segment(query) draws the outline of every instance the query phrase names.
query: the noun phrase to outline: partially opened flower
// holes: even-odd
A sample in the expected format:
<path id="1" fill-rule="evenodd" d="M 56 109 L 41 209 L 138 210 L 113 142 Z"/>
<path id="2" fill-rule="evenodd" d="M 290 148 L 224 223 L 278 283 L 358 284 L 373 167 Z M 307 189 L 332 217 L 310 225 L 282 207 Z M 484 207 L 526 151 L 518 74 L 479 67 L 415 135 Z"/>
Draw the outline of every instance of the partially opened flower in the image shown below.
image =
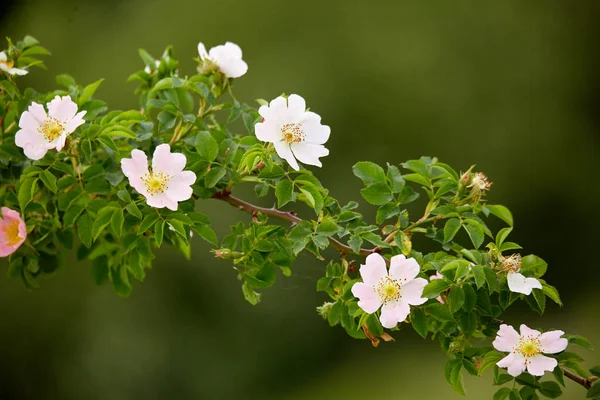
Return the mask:
<path id="1" fill-rule="evenodd" d="M 225 76 L 229 78 L 237 78 L 242 76 L 248 71 L 248 66 L 246 62 L 242 60 L 242 51 L 239 46 L 231 42 L 226 42 L 226 44 L 212 47 L 208 53 L 202 41 L 198 45 L 198 51 L 201 59 L 205 62 L 213 62 Z"/>
<path id="2" fill-rule="evenodd" d="M 8 61 L 7 54 L 3 51 L 1 52 L 0 53 L 0 70 L 6 72 L 11 75 L 25 75 L 29 72 L 27 70 L 16 68 L 14 66 L 14 62 L 12 61 Z"/>
<path id="3" fill-rule="evenodd" d="M 537 279 L 526 277 L 520 273 L 521 269 L 521 256 L 518 254 L 514 254 L 509 257 L 500 256 L 501 268 L 507 272 L 507 282 L 510 291 L 527 295 L 531 295 L 532 289 L 542 289 L 542 285 Z"/>
<path id="4" fill-rule="evenodd" d="M 3 206 L 1 210 L 2 214 L 2 219 L 0 219 L 0 257 L 5 257 L 15 252 L 22 244 L 25 240 L 27 236 L 26 226 L 25 223 L 18 212 Z"/>
<path id="5" fill-rule="evenodd" d="M 66 137 L 75 131 L 75 129 L 84 123 L 83 117 L 86 113 L 86 111 L 77 112 L 78 108 L 76 103 L 73 102 L 69 96 L 62 97 L 56 96 L 51 102 L 47 103 L 48 114 L 42 105 L 34 102 L 30 105 L 27 111 L 23 112 L 20 118 L 19 123 L 20 130 L 16 132 L 15 140 L 15 144 L 19 147 L 23 148 L 25 155 L 32 160 L 38 160 L 44 157 L 49 149 L 62 150 L 66 142 Z"/>
<path id="6" fill-rule="evenodd" d="M 436 274 L 431 276 L 430 279 L 430 281 L 442 279 L 445 277 L 443 275 L 436 271 Z M 436 300 L 442 304 L 445 304 L 445 302 L 442 297 L 441 295 L 436 298 Z"/>
<path id="7" fill-rule="evenodd" d="M 489 181 L 488 177 L 483 173 L 479 172 L 477 172 L 472 179 L 470 184 L 467 186 L 479 191 L 486 191 L 490 189 L 493 183 Z"/>
<path id="8" fill-rule="evenodd" d="M 321 125 L 321 117 L 315 113 L 307 110 L 305 101 L 301 96 L 292 94 L 287 99 L 281 96 L 271 101 L 269 106 L 261 106 L 258 111 L 263 118 L 263 122 L 255 124 L 255 133 L 259 140 L 273 143 L 277 154 L 288 162 L 293 169 L 300 170 L 297 160 L 305 164 L 321 167 L 320 157 L 327 156 L 330 151 L 323 145 L 330 137 L 330 126 Z"/>
<path id="9" fill-rule="evenodd" d="M 129 180 L 130 185 L 146 198 L 147 205 L 157 208 L 166 207 L 174 211 L 178 209 L 178 202 L 188 200 L 192 195 L 193 191 L 191 185 L 197 180 L 194 172 L 184 170 L 187 161 L 185 155 L 178 153 L 171 153 L 169 144 L 161 144 L 156 149 L 153 155 L 151 168 L 148 164 L 146 153 L 136 149 L 132 151 L 131 158 L 125 158 L 121 160 L 122 171 Z"/>
<path id="10" fill-rule="evenodd" d="M 354 296 L 359 298 L 358 306 L 369 314 L 376 312 L 381 306 L 381 313 L 380 320 L 383 327 L 390 329 L 406 319 L 410 312 L 410 305 L 419 305 L 425 303 L 427 299 L 421 297 L 423 290 L 427 283 L 427 279 L 417 278 L 420 268 L 414 257 L 407 259 L 402 255 L 391 257 L 389 273 L 386 267 L 385 259 L 376 252 L 366 257 L 366 264 L 361 266 L 360 272 L 363 282 L 356 282 L 351 289 Z"/>
<path id="11" fill-rule="evenodd" d="M 514 377 L 518 376 L 526 370 L 532 375 L 537 376 L 542 376 L 547 371 L 553 371 L 557 364 L 556 359 L 545 356 L 542 353 L 553 354 L 561 352 L 565 350 L 568 344 L 568 340 L 560 337 L 565 333 L 559 330 L 551 331 L 542 334 L 538 331 L 529 328 L 523 324 L 520 327 L 520 334 L 511 326 L 502 324 L 496 337 L 493 343 L 494 348 L 503 352 L 511 353 L 497 363 L 500 368 L 507 368 L 509 374 Z"/>

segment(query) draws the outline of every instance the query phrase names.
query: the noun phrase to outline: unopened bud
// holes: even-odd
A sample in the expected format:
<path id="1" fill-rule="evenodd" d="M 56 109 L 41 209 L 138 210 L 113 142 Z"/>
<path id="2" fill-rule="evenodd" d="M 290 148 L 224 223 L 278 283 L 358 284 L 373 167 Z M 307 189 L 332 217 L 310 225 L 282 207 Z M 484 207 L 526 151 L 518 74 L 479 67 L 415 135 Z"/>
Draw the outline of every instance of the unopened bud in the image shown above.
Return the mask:
<path id="1" fill-rule="evenodd" d="M 316 308 L 318 314 L 324 318 L 322 319 L 327 319 L 330 312 L 334 304 L 335 303 L 329 302 L 327 302 L 323 304 L 323 305 Z"/>

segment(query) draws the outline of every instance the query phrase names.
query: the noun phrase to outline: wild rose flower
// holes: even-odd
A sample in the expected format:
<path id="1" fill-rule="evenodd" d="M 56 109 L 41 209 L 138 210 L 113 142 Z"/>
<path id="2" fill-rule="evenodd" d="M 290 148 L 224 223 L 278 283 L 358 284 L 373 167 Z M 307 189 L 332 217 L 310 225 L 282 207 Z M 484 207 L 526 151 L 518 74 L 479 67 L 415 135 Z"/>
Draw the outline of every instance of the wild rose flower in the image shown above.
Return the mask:
<path id="1" fill-rule="evenodd" d="M 7 54 L 3 51 L 1 52 L 0 53 L 0 70 L 6 72 L 11 75 L 25 75 L 29 72 L 27 70 L 16 68 L 14 68 L 14 62 L 12 61 L 8 61 Z"/>
<path id="2" fill-rule="evenodd" d="M 55 149 L 60 152 L 66 143 L 66 137 L 75 131 L 75 129 L 84 123 L 83 117 L 86 113 L 86 111 L 77 112 L 78 108 L 69 96 L 62 97 L 56 96 L 51 102 L 47 103 L 48 114 L 42 105 L 34 102 L 30 105 L 27 111 L 23 112 L 20 118 L 19 123 L 20 130 L 16 132 L 15 140 L 15 144 L 19 147 L 23 148 L 25 155 L 32 160 L 38 160 L 44 157 L 49 149 Z"/>
<path id="3" fill-rule="evenodd" d="M 499 259 L 501 264 L 501 268 L 507 272 L 507 282 L 510 291 L 527 295 L 531 295 L 532 289 L 542 289 L 542 285 L 537 279 L 526 277 L 520 273 L 521 267 L 521 256 L 518 254 L 514 254 L 509 257 L 500 256 Z"/>
<path id="4" fill-rule="evenodd" d="M 359 298 L 358 306 L 369 314 L 376 312 L 381 306 L 381 313 L 380 320 L 383 327 L 390 329 L 406 319 L 410 312 L 410 305 L 419 305 L 425 303 L 427 299 L 421 297 L 423 290 L 427 283 L 427 279 L 417 278 L 420 268 L 414 257 L 407 259 L 402 255 L 397 255 L 391 258 L 389 273 L 386 267 L 385 259 L 376 252 L 367 256 L 365 265 L 361 265 L 360 272 L 363 282 L 356 282 L 351 289 L 354 296 Z"/>
<path id="5" fill-rule="evenodd" d="M 430 279 L 430 281 L 441 279 L 443 279 L 443 275 L 436 271 L 436 274 L 431 276 L 429 279 Z M 436 300 L 442 304 L 445 304 L 445 302 L 442 297 L 441 295 L 436 298 Z"/>
<path id="6" fill-rule="evenodd" d="M 479 191 L 486 191 L 490 189 L 493 183 L 489 181 L 488 177 L 484 174 L 478 171 L 472 179 L 471 182 L 467 187 L 472 187 L 474 190 Z"/>
<path id="7" fill-rule="evenodd" d="M 298 160 L 303 163 L 320 167 L 323 166 L 318 158 L 329 155 L 329 150 L 322 145 L 330 138 L 330 126 L 321 125 L 321 117 L 314 112 L 306 111 L 306 102 L 301 96 L 293 94 L 286 99 L 281 96 L 270 102 L 269 106 L 261 106 L 258 110 L 264 121 L 255 125 L 255 132 L 258 139 L 262 141 L 274 143 L 275 150 L 279 156 L 287 161 L 293 169 L 299 170 Z"/>
<path id="8" fill-rule="evenodd" d="M 198 51 L 201 59 L 205 62 L 213 62 L 227 78 L 237 78 L 242 76 L 248 71 L 248 66 L 246 62 L 242 60 L 242 51 L 239 46 L 231 42 L 226 42 L 226 44 L 213 47 L 207 52 L 204 45 L 201 41 L 198 45 Z"/>
<path id="9" fill-rule="evenodd" d="M 146 198 L 147 205 L 158 208 L 166 207 L 171 210 L 176 211 L 178 207 L 178 202 L 188 200 L 192 195 L 193 191 L 191 185 L 197 180 L 194 172 L 184 170 L 187 161 L 185 155 L 178 153 L 171 153 L 169 144 L 161 144 L 156 149 L 153 155 L 152 166 L 149 167 L 146 153 L 136 149 L 132 151 L 131 158 L 125 158 L 121 160 L 122 171 L 129 180 L 130 185 L 137 191 Z"/>
<path id="10" fill-rule="evenodd" d="M 541 353 L 552 354 L 561 352 L 566 349 L 568 342 L 566 338 L 560 338 L 565 333 L 559 330 L 551 331 L 542 334 L 538 331 L 529 328 L 523 324 L 520 327 L 520 334 L 511 326 L 502 324 L 496 337 L 493 343 L 494 348 L 503 352 L 511 353 L 496 364 L 502 368 L 507 368 L 509 375 L 516 377 L 526 370 L 532 375 L 537 376 L 542 376 L 547 371 L 553 371 L 557 365 L 557 361 L 553 358 L 545 356 Z"/>
<path id="11" fill-rule="evenodd" d="M 0 219 L 0 257 L 5 257 L 15 252 L 22 244 L 25 240 L 27 236 L 26 226 L 25 223 L 18 212 L 6 207 L 2 207 L 1 211 L 2 213 L 2 219 Z"/>

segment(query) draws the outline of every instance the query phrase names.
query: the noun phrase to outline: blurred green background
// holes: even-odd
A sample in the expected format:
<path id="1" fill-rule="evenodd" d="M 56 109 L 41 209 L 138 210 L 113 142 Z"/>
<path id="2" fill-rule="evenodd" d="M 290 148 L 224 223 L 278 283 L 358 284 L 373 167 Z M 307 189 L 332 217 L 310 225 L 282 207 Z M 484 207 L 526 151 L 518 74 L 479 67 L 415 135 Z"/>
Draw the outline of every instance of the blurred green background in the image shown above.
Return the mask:
<path id="1" fill-rule="evenodd" d="M 114 109 L 135 108 L 134 85 L 124 83 L 129 73 L 142 68 L 136 51 L 140 46 L 158 56 L 167 45 L 174 44 L 182 75 L 194 73 L 197 42 L 202 41 L 209 47 L 229 41 L 238 42 L 250 67 L 247 75 L 235 83 L 237 98 L 250 103 L 256 98 L 272 99 L 283 92 L 301 94 L 331 128 L 330 154 L 317 174 L 332 194 L 343 201 L 358 198 L 359 181 L 351 176 L 351 165 L 360 160 L 396 163 L 429 154 L 465 171 L 473 163 L 495 182 L 489 200 L 512 208 L 517 223 L 513 239 L 551 264 L 546 278 L 562 292 L 564 308 L 551 304 L 542 318 L 519 306 L 506 319 L 511 323 L 583 334 L 600 347 L 597 241 L 600 218 L 598 211 L 599 102 L 600 84 L 598 48 L 600 7 L 599 2 L 546 0 L 386 2 L 352 0 L 340 1 L 221 0 L 217 1 L 103 1 L 3 0 L 0 6 L 0 35 L 19 39 L 30 33 L 54 53 L 47 61 L 49 71 L 35 70 L 22 81 L 42 91 L 55 89 L 54 75 L 70 72 L 82 85 L 106 77 L 98 94 Z M 94 287 L 88 264 L 73 262 L 35 293 L 28 293 L 19 282 L 0 278 L 0 399 L 365 399 L 460 399 L 443 380 L 444 357 L 436 342 L 422 341 L 409 329 L 395 334 L 396 341 L 375 349 L 366 341 L 351 340 L 341 328 L 331 329 L 314 311 L 326 299 L 313 290 L 326 265 L 307 255 L 297 260 L 292 278 L 280 278 L 275 288 L 265 291 L 262 303 L 253 308 L 244 301 L 230 262 L 212 258 L 207 244 L 196 239 L 191 262 L 169 249 L 161 252 L 145 283 L 137 284 L 129 300 L 117 297 L 109 286 Z M 210 215 L 219 234 L 227 233 L 229 224 L 247 216 L 214 201 L 203 201 L 197 208 Z M 484 378 L 466 377 L 469 399 L 489 399 L 495 391 L 488 372 Z M 585 390 L 569 381 L 564 399 L 583 399 Z M 600 364 L 600 355 L 580 350 L 590 366 Z M 360 210 L 371 217 L 374 211 L 363 205 Z"/>

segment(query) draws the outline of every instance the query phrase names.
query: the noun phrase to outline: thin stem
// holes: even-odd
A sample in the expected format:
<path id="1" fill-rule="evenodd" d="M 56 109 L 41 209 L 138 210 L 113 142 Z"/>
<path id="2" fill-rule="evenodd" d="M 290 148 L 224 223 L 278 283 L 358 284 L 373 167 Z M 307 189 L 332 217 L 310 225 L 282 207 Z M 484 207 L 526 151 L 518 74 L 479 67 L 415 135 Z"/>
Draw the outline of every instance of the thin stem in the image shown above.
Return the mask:
<path id="1" fill-rule="evenodd" d="M 585 378 L 576 374 L 568 369 L 565 368 L 561 366 L 562 367 L 560 367 L 564 374 L 564 376 L 568 378 L 582 386 L 588 390 L 591 388 L 594 376 L 590 379 Z"/>
<path id="2" fill-rule="evenodd" d="M 226 190 L 221 192 L 216 193 L 213 198 L 223 201 L 237 208 L 254 216 L 258 213 L 260 213 L 293 223 L 294 225 L 304 221 L 291 211 L 282 211 L 275 208 L 266 208 L 255 205 L 238 198 L 231 195 L 229 191 Z M 368 255 L 378 251 L 375 249 L 360 249 L 358 253 L 356 253 L 348 246 L 329 236 L 330 243 L 341 253 L 348 254 Z"/>

